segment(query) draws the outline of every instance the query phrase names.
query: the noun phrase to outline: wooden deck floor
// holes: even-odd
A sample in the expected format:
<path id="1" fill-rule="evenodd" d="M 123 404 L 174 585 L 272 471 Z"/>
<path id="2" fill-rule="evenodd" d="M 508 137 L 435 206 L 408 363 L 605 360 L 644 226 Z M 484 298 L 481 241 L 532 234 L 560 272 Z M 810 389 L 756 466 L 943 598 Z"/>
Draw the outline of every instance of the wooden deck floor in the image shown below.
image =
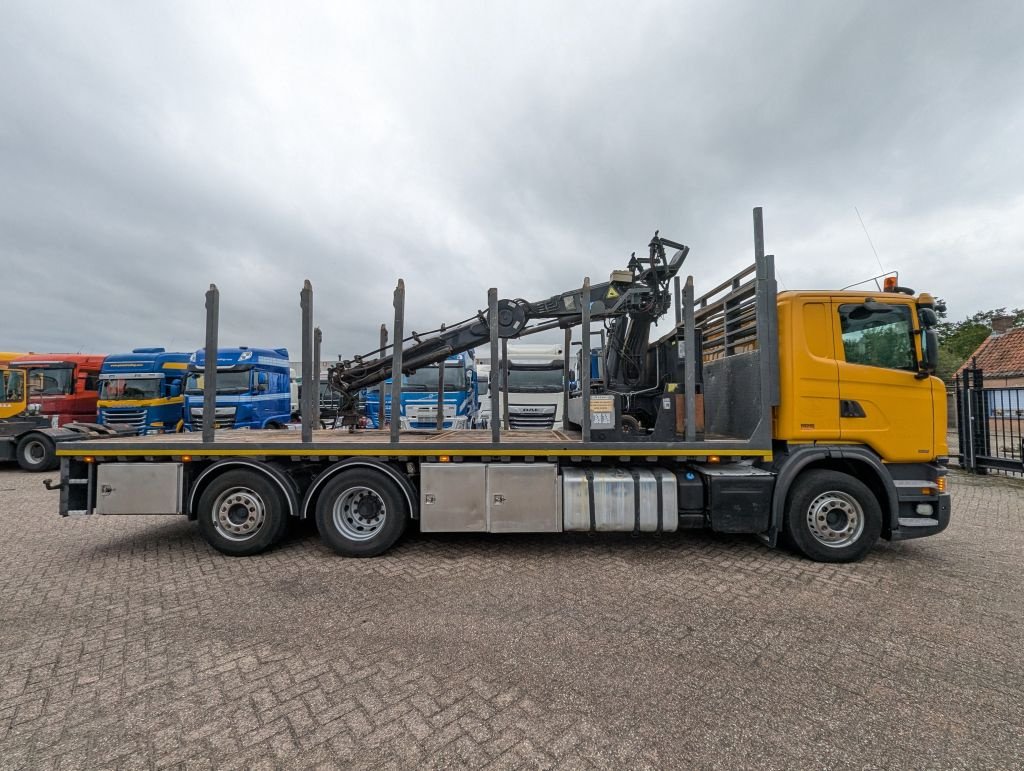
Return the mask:
<path id="1" fill-rule="evenodd" d="M 215 444 L 234 445 L 289 445 L 301 442 L 301 432 L 297 430 L 268 430 L 223 429 L 215 431 Z M 489 430 L 448 429 L 443 431 L 429 430 L 404 430 L 400 432 L 400 443 L 411 445 L 425 443 L 491 444 L 492 435 Z M 386 430 L 370 429 L 352 432 L 330 429 L 313 431 L 313 444 L 373 445 L 390 443 L 390 432 Z M 510 430 L 501 432 L 501 443 L 553 443 L 582 442 L 581 432 L 576 431 L 548 430 Z M 103 444 L 114 442 L 125 444 L 172 446 L 185 448 L 202 443 L 202 432 L 184 432 L 184 433 L 123 437 L 101 440 Z"/>
<path id="2" fill-rule="evenodd" d="M 391 444 L 389 430 L 314 430 L 311 443 L 302 443 L 299 430 L 247 430 L 223 429 L 216 432 L 213 444 L 203 443 L 201 432 L 64 441 L 58 445 L 58 456 L 137 457 L 155 456 L 170 457 L 276 456 L 343 457 L 347 455 L 414 456 L 460 455 L 473 456 L 689 456 L 715 454 L 769 457 L 771 448 L 754 448 L 744 441 L 712 439 L 691 443 L 673 443 L 592 441 L 584 445 L 581 432 L 560 430 L 509 430 L 500 432 L 500 443 L 493 444 L 490 430 L 403 430 L 397 444 Z"/>

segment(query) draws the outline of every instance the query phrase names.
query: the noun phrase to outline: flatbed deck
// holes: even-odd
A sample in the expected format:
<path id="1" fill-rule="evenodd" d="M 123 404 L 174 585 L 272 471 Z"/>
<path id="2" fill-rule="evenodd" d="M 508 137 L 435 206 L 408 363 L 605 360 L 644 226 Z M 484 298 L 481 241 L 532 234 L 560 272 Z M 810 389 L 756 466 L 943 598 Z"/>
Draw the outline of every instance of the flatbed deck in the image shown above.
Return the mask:
<path id="1" fill-rule="evenodd" d="M 771 458 L 771 448 L 753 448 L 748 441 L 722 437 L 687 443 L 619 442 L 583 442 L 581 432 L 568 430 L 510 430 L 500 432 L 500 443 L 494 444 L 489 430 L 402 430 L 397 444 L 390 442 L 390 431 L 373 429 L 351 432 L 344 430 L 315 430 L 310 443 L 303 443 L 294 430 L 266 431 L 223 429 L 216 432 L 214 443 L 204 443 L 200 432 L 111 438 L 99 440 L 60 442 L 57 454 L 62 457 L 177 457 L 185 455 L 194 458 L 236 455 L 328 457 L 332 456 L 369 455 L 393 457 L 450 455 L 479 457 L 616 456 L 622 457 L 667 456 L 688 457 L 717 455 Z"/>

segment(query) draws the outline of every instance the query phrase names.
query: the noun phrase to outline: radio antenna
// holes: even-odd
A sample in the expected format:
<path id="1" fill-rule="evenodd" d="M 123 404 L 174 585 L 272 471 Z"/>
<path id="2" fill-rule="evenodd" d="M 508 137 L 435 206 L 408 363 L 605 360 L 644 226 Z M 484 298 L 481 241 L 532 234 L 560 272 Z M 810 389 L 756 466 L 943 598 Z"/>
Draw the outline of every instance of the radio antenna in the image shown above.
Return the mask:
<path id="1" fill-rule="evenodd" d="M 880 271 L 885 275 L 885 270 L 881 262 L 877 251 L 864 222 L 858 208 L 855 206 L 855 211 L 866 236 L 870 246 L 878 264 Z M 878 288 L 881 289 L 880 285 Z"/>

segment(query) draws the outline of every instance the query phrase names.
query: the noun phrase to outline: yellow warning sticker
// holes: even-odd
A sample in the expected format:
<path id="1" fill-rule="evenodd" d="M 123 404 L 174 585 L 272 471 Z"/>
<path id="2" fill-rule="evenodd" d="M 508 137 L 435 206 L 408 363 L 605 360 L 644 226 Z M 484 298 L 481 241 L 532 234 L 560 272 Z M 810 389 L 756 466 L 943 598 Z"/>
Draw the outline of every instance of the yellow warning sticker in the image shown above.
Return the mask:
<path id="1" fill-rule="evenodd" d="M 613 299 L 619 297 L 619 294 L 614 287 L 609 287 L 608 291 L 606 295 L 606 299 Z"/>

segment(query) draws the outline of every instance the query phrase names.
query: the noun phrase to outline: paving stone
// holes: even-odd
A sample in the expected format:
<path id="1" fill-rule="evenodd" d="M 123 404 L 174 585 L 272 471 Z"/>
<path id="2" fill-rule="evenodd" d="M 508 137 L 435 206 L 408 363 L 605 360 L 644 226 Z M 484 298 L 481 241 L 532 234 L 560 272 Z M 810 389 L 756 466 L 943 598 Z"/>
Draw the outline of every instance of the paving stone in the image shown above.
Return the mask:
<path id="1" fill-rule="evenodd" d="M 57 495 L 44 490 L 39 476 L 0 469 L 0 513 L 6 526 L 0 556 L 0 768 L 410 768 L 414 767 L 599 768 L 688 766 L 714 768 L 1008 768 L 1024 766 L 1024 482 L 953 474 L 954 518 L 947 532 L 931 539 L 879 545 L 864 562 L 841 566 L 816 564 L 748 538 L 689 532 L 663 537 L 410 535 L 389 554 L 367 561 L 335 557 L 305 524 L 270 554 L 235 560 L 212 551 L 183 517 L 117 517 L 63 520 L 56 515 Z"/>

